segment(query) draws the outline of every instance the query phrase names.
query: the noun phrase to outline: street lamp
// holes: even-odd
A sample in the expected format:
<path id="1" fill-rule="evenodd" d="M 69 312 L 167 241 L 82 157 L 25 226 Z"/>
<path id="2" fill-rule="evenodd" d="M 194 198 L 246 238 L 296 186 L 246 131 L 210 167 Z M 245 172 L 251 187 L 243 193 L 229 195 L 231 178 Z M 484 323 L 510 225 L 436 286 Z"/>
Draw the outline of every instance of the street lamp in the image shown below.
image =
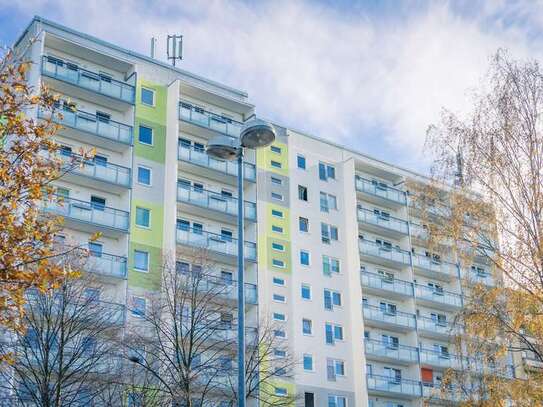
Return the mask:
<path id="1" fill-rule="evenodd" d="M 243 187 L 243 161 L 244 149 L 257 149 L 266 147 L 273 143 L 276 137 L 275 130 L 271 124 L 259 119 L 252 119 L 244 124 L 241 130 L 239 140 L 228 137 L 223 135 L 212 138 L 208 143 L 206 150 L 207 154 L 213 157 L 225 160 L 231 161 L 237 158 L 238 166 L 238 177 L 237 181 L 238 185 L 238 233 L 238 407 L 245 407 L 246 388 L 245 383 L 245 305 L 244 282 L 244 210 Z"/>

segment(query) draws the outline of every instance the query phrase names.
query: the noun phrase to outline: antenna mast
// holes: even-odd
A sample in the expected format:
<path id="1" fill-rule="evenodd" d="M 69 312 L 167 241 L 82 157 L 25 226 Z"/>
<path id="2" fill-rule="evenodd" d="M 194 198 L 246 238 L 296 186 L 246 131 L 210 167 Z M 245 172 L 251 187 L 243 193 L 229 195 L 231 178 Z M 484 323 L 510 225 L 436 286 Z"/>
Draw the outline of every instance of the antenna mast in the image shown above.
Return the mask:
<path id="1" fill-rule="evenodd" d="M 182 52 L 183 40 L 183 36 L 175 34 L 173 35 L 167 35 L 167 59 L 172 61 L 172 64 L 175 68 L 176 64 L 176 60 L 181 61 L 183 57 Z"/>

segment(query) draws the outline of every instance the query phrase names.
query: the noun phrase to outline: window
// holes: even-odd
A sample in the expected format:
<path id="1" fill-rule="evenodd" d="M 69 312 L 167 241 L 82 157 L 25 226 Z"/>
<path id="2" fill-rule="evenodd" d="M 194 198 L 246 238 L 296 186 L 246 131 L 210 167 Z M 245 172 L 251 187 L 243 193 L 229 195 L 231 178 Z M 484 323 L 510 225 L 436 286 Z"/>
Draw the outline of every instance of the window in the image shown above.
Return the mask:
<path id="1" fill-rule="evenodd" d="M 321 223 L 321 239 L 323 243 L 330 243 L 333 239 L 333 241 L 337 241 L 338 239 L 338 230 L 336 226 L 325 224 L 326 223 Z"/>
<path id="2" fill-rule="evenodd" d="M 321 212 L 329 212 L 330 209 L 337 210 L 337 200 L 335 196 L 333 195 L 322 192 L 320 192 L 320 208 Z"/>
<path id="3" fill-rule="evenodd" d="M 342 340 L 344 339 L 342 326 L 329 323 L 325 323 L 325 336 L 326 344 L 334 344 L 336 340 Z"/>
<path id="4" fill-rule="evenodd" d="M 342 396 L 330 395 L 328 397 L 328 407 L 347 407 L 346 398 Z"/>
<path id="5" fill-rule="evenodd" d="M 276 396 L 285 397 L 288 395 L 288 392 L 286 388 L 280 387 L 275 387 L 275 394 Z"/>
<path id="6" fill-rule="evenodd" d="M 331 276 L 333 272 L 334 273 L 339 273 L 340 271 L 340 264 L 339 260 L 325 255 L 322 256 L 323 264 L 323 274 L 327 276 Z"/>
<path id="7" fill-rule="evenodd" d="M 133 304 L 132 315 L 139 317 L 141 317 L 145 316 L 146 308 L 146 302 L 145 298 L 139 297 L 133 297 Z"/>
<path id="8" fill-rule="evenodd" d="M 285 285 L 285 280 L 282 278 L 277 277 L 273 277 L 273 283 L 274 285 L 283 286 Z"/>
<path id="9" fill-rule="evenodd" d="M 271 160 L 270 163 L 271 167 L 275 168 L 280 169 L 282 168 L 282 164 L 280 162 L 273 160 Z"/>
<path id="10" fill-rule="evenodd" d="M 283 303 L 287 302 L 286 301 L 286 297 L 282 295 L 278 294 L 273 294 L 273 301 Z"/>
<path id="11" fill-rule="evenodd" d="M 299 200 L 306 201 L 308 201 L 308 192 L 307 187 L 300 185 L 298 185 L 298 196 Z"/>
<path id="12" fill-rule="evenodd" d="M 227 285 L 232 285 L 233 281 L 233 273 L 229 271 L 221 270 L 221 280 Z"/>
<path id="13" fill-rule="evenodd" d="M 472 272 L 476 274 L 477 276 L 481 277 L 485 277 L 489 276 L 489 273 L 483 268 L 478 266 L 472 265 L 471 268 Z"/>
<path id="14" fill-rule="evenodd" d="M 286 332 L 283 330 L 276 329 L 278 330 L 274 330 L 274 336 L 277 337 L 282 338 L 286 338 Z"/>
<path id="15" fill-rule="evenodd" d="M 156 105 L 155 104 L 155 92 L 154 90 L 142 87 L 141 90 L 141 103 L 145 105 L 152 106 Z"/>
<path id="16" fill-rule="evenodd" d="M 279 226 L 275 225 L 272 225 L 272 231 L 276 233 L 281 233 L 282 235 L 283 231 L 283 228 Z"/>
<path id="17" fill-rule="evenodd" d="M 336 376 L 344 376 L 345 374 L 345 368 L 344 361 L 340 360 L 335 360 L 334 363 L 335 370 Z"/>
<path id="18" fill-rule="evenodd" d="M 400 338 L 389 335 L 385 334 L 381 335 L 381 341 L 383 345 L 390 349 L 398 349 L 399 345 L 399 339 Z"/>
<path id="19" fill-rule="evenodd" d="M 104 246 L 100 243 L 94 242 L 89 242 L 88 245 L 89 252 L 91 256 L 96 257 L 102 257 L 103 247 Z"/>
<path id="20" fill-rule="evenodd" d="M 149 127 L 141 125 L 139 127 L 138 141 L 142 144 L 153 145 L 153 129 Z"/>
<path id="21" fill-rule="evenodd" d="M 303 357 L 303 366 L 304 370 L 309 371 L 313 371 L 313 359 L 312 355 L 306 354 L 304 354 Z"/>
<path id="22" fill-rule="evenodd" d="M 72 156 L 72 148 L 69 146 L 61 145 L 59 149 L 60 154 L 61 156 L 70 157 Z"/>
<path id="23" fill-rule="evenodd" d="M 272 209 L 271 213 L 273 214 L 271 215 L 279 218 L 283 218 L 283 212 L 278 210 Z"/>
<path id="24" fill-rule="evenodd" d="M 383 302 L 380 302 L 379 305 L 380 310 L 384 313 L 388 315 L 396 315 L 397 311 L 397 307 L 395 304 Z"/>
<path id="25" fill-rule="evenodd" d="M 279 313 L 274 312 L 273 315 L 273 319 L 277 321 L 285 321 L 286 319 L 286 318 L 285 314 Z"/>
<path id="26" fill-rule="evenodd" d="M 431 313 L 431 319 L 437 324 L 435 325 L 443 326 L 447 326 L 447 317 L 445 314 L 441 314 Z"/>
<path id="27" fill-rule="evenodd" d="M 306 169 L 306 158 L 302 155 L 298 154 L 297 157 L 297 167 L 301 169 Z"/>
<path id="28" fill-rule="evenodd" d="M 436 283 L 430 282 L 428 282 L 427 285 L 433 292 L 434 293 L 432 294 L 443 295 L 444 291 L 443 286 L 440 285 Z"/>
<path id="29" fill-rule="evenodd" d="M 309 221 L 308 219 L 303 217 L 299 217 L 299 230 L 302 232 L 308 232 L 309 230 Z"/>
<path id="30" fill-rule="evenodd" d="M 310 286 L 306 284 L 302 284 L 301 287 L 301 297 L 304 299 L 310 300 L 311 298 L 311 288 Z"/>
<path id="31" fill-rule="evenodd" d="M 137 179 L 139 184 L 150 186 L 151 184 L 151 169 L 145 167 L 139 166 L 138 165 L 137 172 Z"/>
<path id="32" fill-rule="evenodd" d="M 134 268 L 139 271 L 143 271 L 147 272 L 148 271 L 149 263 L 149 253 L 144 251 L 136 250 L 134 252 Z"/>
<path id="33" fill-rule="evenodd" d="M 284 245 L 279 243 L 273 242 L 272 244 L 272 248 L 273 250 L 283 252 L 285 249 Z"/>
<path id="34" fill-rule="evenodd" d="M 283 358 L 286 357 L 287 354 L 286 351 L 279 349 L 274 349 L 274 355 L 277 357 Z"/>
<path id="35" fill-rule="evenodd" d="M 136 225 L 147 228 L 150 227 L 150 210 L 145 208 L 137 207 L 136 208 Z"/>
<path id="36" fill-rule="evenodd" d="M 324 289 L 324 305 L 325 309 L 332 310 L 334 306 L 341 306 L 341 293 L 327 289 Z"/>
<path id="37" fill-rule="evenodd" d="M 389 378 L 389 382 L 395 384 L 400 384 L 402 376 L 401 371 L 400 369 L 392 368 L 388 367 L 384 367 L 384 375 Z"/>
<path id="38" fill-rule="evenodd" d="M 283 181 L 279 178 L 272 176 L 271 177 L 271 182 L 274 184 L 278 185 L 282 185 L 283 183 Z"/>
<path id="39" fill-rule="evenodd" d="M 272 259 L 272 264 L 274 267 L 285 268 L 285 264 L 284 261 L 277 259 Z"/>
<path id="40" fill-rule="evenodd" d="M 91 208 L 96 210 L 103 211 L 104 211 L 106 204 L 106 199 L 101 197 L 95 196 L 91 196 L 91 201 L 90 199 L 91 204 Z"/>
<path id="41" fill-rule="evenodd" d="M 310 262 L 310 255 L 308 251 L 302 250 L 300 252 L 300 264 L 302 265 L 309 266 Z"/>
<path id="42" fill-rule="evenodd" d="M 308 319 L 302 319 L 302 331 L 304 335 L 311 335 L 312 333 L 312 321 Z"/>
<path id="43" fill-rule="evenodd" d="M 96 288 L 88 288 L 88 287 L 84 289 L 83 295 L 85 299 L 93 301 L 98 301 L 100 298 L 100 290 Z"/>
<path id="44" fill-rule="evenodd" d="M 272 192 L 271 193 L 272 200 L 273 199 L 281 201 L 283 200 L 283 195 L 278 193 Z"/>
<path id="45" fill-rule="evenodd" d="M 326 181 L 329 179 L 335 179 L 335 167 L 323 163 L 319 163 L 319 176 L 320 180 L 322 180 Z"/>
<path id="46" fill-rule="evenodd" d="M 305 392 L 304 395 L 304 407 L 315 407 L 315 400 L 314 393 L 310 392 Z"/>
<path id="47" fill-rule="evenodd" d="M 270 145 L 270 149 L 273 153 L 280 154 L 281 154 L 282 151 L 280 147 L 272 145 L 271 147 Z"/>

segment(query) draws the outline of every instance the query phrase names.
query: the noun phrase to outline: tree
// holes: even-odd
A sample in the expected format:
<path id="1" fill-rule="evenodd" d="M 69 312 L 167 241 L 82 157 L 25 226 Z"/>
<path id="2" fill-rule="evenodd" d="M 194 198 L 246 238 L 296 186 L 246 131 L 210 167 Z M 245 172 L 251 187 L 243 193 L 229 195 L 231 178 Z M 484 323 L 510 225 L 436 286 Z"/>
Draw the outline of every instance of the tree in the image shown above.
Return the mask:
<path id="1" fill-rule="evenodd" d="M 65 277 L 57 288 L 50 288 L 42 292 L 33 288 L 26 291 L 25 311 L 22 322 L 26 328 L 24 332 L 20 330 L 13 330 L 4 333 L 4 340 L 0 345 L 3 354 L 9 354 L 11 360 L 0 367 L 0 394 L 11 395 L 14 405 L 48 407 L 61 407 L 99 404 L 106 406 L 114 406 L 119 404 L 107 402 L 108 390 L 114 385 L 115 379 L 121 372 L 122 357 L 116 344 L 124 323 L 125 309 L 124 305 L 107 302 L 96 297 L 101 287 L 92 277 L 90 273 L 78 278 Z M 81 264 L 80 256 L 75 252 L 68 265 L 65 260 L 57 261 L 64 268 L 73 268 L 75 263 Z"/>
<path id="2" fill-rule="evenodd" d="M 24 293 L 30 286 L 46 290 L 60 283 L 64 276 L 62 268 L 52 261 L 55 256 L 53 246 L 55 233 L 60 227 L 60 219 L 53 217 L 43 217 L 36 203 L 49 197 L 53 190 L 51 183 L 89 157 L 91 153 L 83 153 L 82 157 L 66 162 L 54 157 L 59 147 L 53 138 L 59 127 L 54 123 L 55 107 L 58 98 L 45 88 L 35 89 L 27 82 L 26 77 L 30 67 L 23 55 L 8 49 L 0 55 L 0 137 L 2 144 L 0 151 L 0 326 L 20 328 L 21 314 L 24 309 Z M 50 112 L 52 118 L 38 121 L 34 118 L 37 108 Z"/>
<path id="3" fill-rule="evenodd" d="M 543 129 L 543 75 L 537 61 L 517 62 L 501 50 L 493 57 L 487 80 L 475 94 L 473 109 L 465 118 L 444 110 L 441 125 L 429 127 L 427 145 L 436 158 L 433 168 L 433 184 L 425 186 L 415 185 L 410 187 L 419 198 L 418 205 L 425 207 L 433 247 L 448 247 L 456 257 L 463 271 L 463 285 L 466 296 L 464 309 L 458 316 L 458 323 L 464 324 L 464 333 L 459 339 L 457 348 L 472 362 L 483 367 L 458 374 L 451 372 L 448 382 L 464 390 L 462 397 L 469 406 L 503 406 L 508 398 L 521 407 L 543 403 L 543 379 L 541 370 L 523 369 L 519 361 L 531 359 L 543 367 Z M 493 270 L 495 282 L 482 283 L 479 269 L 469 270 L 476 263 L 482 265 L 481 269 Z M 509 365 L 514 363 L 519 379 L 512 379 Z M 455 185 L 444 189 L 444 184 Z M 505 282 L 499 282 L 502 274 Z"/>
<path id="4" fill-rule="evenodd" d="M 196 250 L 184 254 L 186 261 L 180 262 L 165 261 L 162 271 L 162 291 L 150 296 L 146 310 L 133 308 L 132 312 L 139 315 L 139 321 L 128 325 L 125 341 L 128 358 L 140 373 L 132 376 L 140 379 L 130 385 L 129 393 L 145 406 L 169 406 L 173 404 L 181 406 L 232 406 L 236 400 L 237 379 L 236 358 L 236 320 L 234 316 L 236 304 L 237 289 L 235 282 L 221 279 L 219 266 L 210 260 L 208 253 L 203 250 Z M 292 405 L 293 397 L 272 397 L 268 390 L 275 379 L 286 379 L 292 375 L 293 360 L 285 345 L 273 335 L 274 331 L 271 325 L 258 328 L 254 326 L 246 329 L 247 341 L 246 369 L 247 399 L 260 401 L 260 405 L 270 407 Z M 282 357 L 274 356 L 274 350 L 283 351 Z"/>

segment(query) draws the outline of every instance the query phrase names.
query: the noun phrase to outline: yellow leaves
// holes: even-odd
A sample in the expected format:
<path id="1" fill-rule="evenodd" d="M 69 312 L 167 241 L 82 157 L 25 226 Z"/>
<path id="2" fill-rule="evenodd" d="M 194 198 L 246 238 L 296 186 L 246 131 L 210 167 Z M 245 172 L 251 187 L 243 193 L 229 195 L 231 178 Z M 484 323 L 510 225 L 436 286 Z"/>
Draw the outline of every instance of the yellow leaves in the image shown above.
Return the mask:
<path id="1" fill-rule="evenodd" d="M 102 233 L 100 232 L 96 232 L 94 233 L 90 236 L 89 241 L 92 242 L 97 241 L 102 235 Z"/>

